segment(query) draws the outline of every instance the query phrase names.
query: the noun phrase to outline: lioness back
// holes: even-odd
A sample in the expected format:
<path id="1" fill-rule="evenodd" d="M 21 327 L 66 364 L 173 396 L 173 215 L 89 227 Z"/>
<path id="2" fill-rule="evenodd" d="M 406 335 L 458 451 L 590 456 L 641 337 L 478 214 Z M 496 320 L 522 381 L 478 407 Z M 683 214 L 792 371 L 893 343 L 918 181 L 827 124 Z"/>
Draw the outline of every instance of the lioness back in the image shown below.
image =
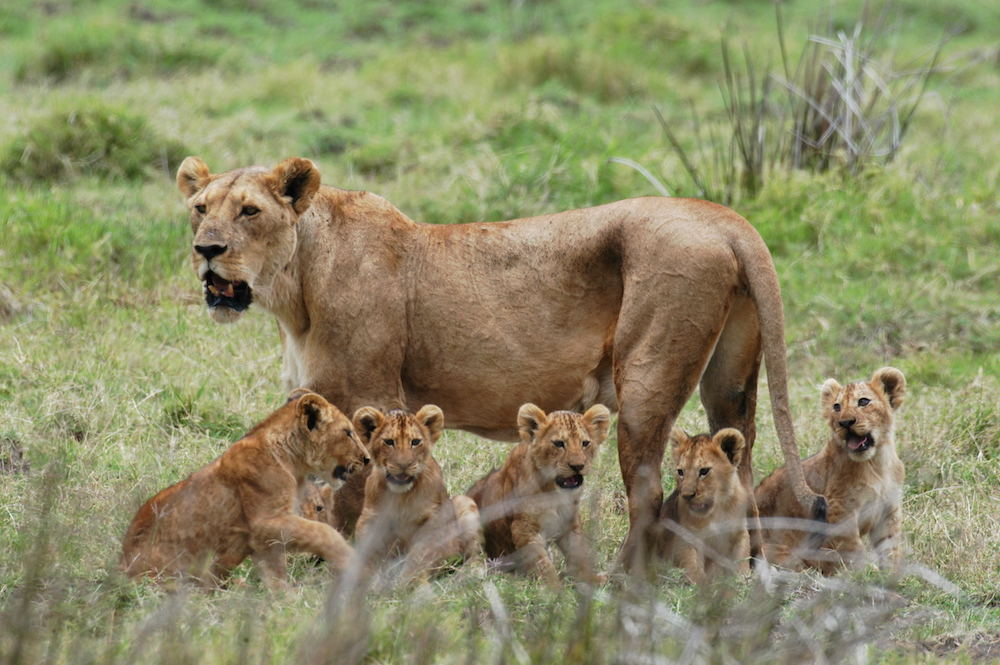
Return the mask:
<path id="1" fill-rule="evenodd" d="M 596 452 L 607 437 L 610 424 L 610 412 L 602 405 L 593 406 L 583 414 L 559 410 L 548 415 L 534 404 L 524 404 L 519 411 L 518 422 L 522 440 L 511 452 L 503 466 L 476 482 L 466 494 L 478 505 L 484 529 L 485 550 L 488 557 L 500 560 L 500 566 L 521 569 L 540 576 L 551 583 L 558 583 L 558 575 L 546 551 L 547 542 L 555 541 L 566 558 L 570 574 L 579 581 L 593 583 L 603 581 L 593 570 L 579 515 L 581 492 Z"/>
<path id="2" fill-rule="evenodd" d="M 897 566 L 901 555 L 901 504 L 904 467 L 896 452 L 894 438 L 895 416 L 905 397 L 906 382 L 902 372 L 886 366 L 874 373 L 872 379 L 842 386 L 831 378 L 821 388 L 821 410 L 831 430 L 830 438 L 822 451 L 802 461 L 807 480 L 814 489 L 825 494 L 829 502 L 828 525 L 813 523 L 795 499 L 783 466 L 762 481 L 755 492 L 762 520 L 766 556 L 770 562 L 796 569 L 810 565 L 829 575 L 844 566 L 857 566 L 865 561 L 863 539 L 867 537 L 877 559 Z M 799 528 L 769 518 L 804 520 Z"/>

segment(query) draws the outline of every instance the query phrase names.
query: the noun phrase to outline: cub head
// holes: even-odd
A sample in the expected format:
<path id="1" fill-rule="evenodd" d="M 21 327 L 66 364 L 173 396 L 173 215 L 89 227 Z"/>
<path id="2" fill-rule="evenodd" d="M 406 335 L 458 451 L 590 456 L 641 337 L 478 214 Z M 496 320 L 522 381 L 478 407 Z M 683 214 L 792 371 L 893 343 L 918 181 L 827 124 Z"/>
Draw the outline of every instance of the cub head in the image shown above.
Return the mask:
<path id="1" fill-rule="evenodd" d="M 411 490 L 431 459 L 433 445 L 440 438 L 444 425 L 444 418 L 441 409 L 434 405 L 425 405 L 415 415 L 403 410 L 394 410 L 384 413 L 372 407 L 363 407 L 354 414 L 353 422 L 356 429 L 367 443 L 376 465 L 376 473 L 383 473 L 390 491 L 402 493 Z"/>
<path id="2" fill-rule="evenodd" d="M 740 483 L 737 470 L 745 452 L 745 438 L 738 430 L 730 428 L 721 429 L 715 435 L 701 434 L 690 437 L 680 428 L 674 426 L 670 438 L 676 471 L 676 485 L 682 506 L 698 517 L 706 517 L 711 514 L 716 504 L 731 496 Z"/>
<path id="3" fill-rule="evenodd" d="M 520 408 L 518 416 L 518 427 L 521 438 L 529 447 L 531 460 L 544 483 L 554 480 L 559 489 L 576 490 L 583 486 L 584 478 L 590 471 L 592 461 L 599 447 L 607 438 L 610 425 L 610 412 L 607 407 L 599 404 L 592 407 L 583 414 L 569 411 L 557 411 L 547 414 L 537 406 L 529 403 Z"/>
<path id="4" fill-rule="evenodd" d="M 299 513 L 302 517 L 334 526 L 333 508 L 334 504 L 334 489 L 324 481 L 306 481 L 300 490 L 298 498 L 299 504 Z"/>
<path id="5" fill-rule="evenodd" d="M 338 409 L 318 394 L 300 388 L 289 395 L 287 405 L 294 410 L 296 434 L 305 465 L 335 491 L 343 485 L 348 475 L 358 470 L 369 462 L 369 455 L 363 444 L 356 437 L 350 420 Z"/>
<path id="6" fill-rule="evenodd" d="M 252 167 L 211 175 L 203 160 L 188 156 L 180 166 L 177 176 L 177 184 L 191 213 L 191 223 L 193 232 L 192 261 L 194 269 L 204 286 L 205 297 L 211 316 L 218 322 L 236 321 L 255 299 L 267 308 L 271 304 L 273 280 L 292 258 L 297 247 L 296 222 L 309 207 L 320 184 L 319 172 L 310 160 L 292 157 L 281 162 L 271 171 L 261 167 Z"/>
<path id="7" fill-rule="evenodd" d="M 905 397 L 906 383 L 904 376 L 897 368 L 885 367 L 875 372 L 871 380 L 852 383 L 842 387 L 835 379 L 828 379 L 823 385 L 821 391 L 821 403 L 822 411 L 832 430 L 834 439 L 842 444 L 850 459 L 860 462 L 873 458 L 880 445 L 892 445 L 894 414 L 901 406 Z"/>

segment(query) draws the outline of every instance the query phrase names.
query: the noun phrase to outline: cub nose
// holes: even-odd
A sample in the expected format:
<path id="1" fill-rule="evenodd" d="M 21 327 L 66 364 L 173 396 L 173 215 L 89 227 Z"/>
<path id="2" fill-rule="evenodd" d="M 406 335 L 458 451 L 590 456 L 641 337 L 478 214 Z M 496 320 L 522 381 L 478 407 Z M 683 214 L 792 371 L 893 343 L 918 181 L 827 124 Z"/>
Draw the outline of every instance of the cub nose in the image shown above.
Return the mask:
<path id="1" fill-rule="evenodd" d="M 584 468 L 585 464 L 581 463 L 573 464 L 575 463 L 570 463 L 569 466 L 574 472 L 578 473 Z"/>
<path id="2" fill-rule="evenodd" d="M 213 258 L 226 252 L 229 246 L 224 245 L 214 244 L 212 245 L 196 245 L 194 249 L 207 260 L 211 260 Z"/>
<path id="3" fill-rule="evenodd" d="M 839 421 L 839 425 L 844 428 L 848 429 L 856 423 L 856 419 L 845 420 Z"/>
<path id="4" fill-rule="evenodd" d="M 368 465 L 370 461 L 370 459 L 368 456 L 364 456 L 363 459 L 363 463 L 364 465 Z"/>

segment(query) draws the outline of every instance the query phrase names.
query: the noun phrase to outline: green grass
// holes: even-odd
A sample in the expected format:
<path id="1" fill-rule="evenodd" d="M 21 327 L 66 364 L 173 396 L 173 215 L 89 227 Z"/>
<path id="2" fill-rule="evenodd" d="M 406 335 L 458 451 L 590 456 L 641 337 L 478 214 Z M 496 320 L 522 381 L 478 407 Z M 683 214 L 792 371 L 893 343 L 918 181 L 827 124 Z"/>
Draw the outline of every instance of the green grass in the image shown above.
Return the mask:
<path id="1" fill-rule="evenodd" d="M 570 587 L 554 592 L 531 580 L 460 570 L 420 590 L 374 591 L 362 599 L 340 598 L 323 570 L 296 559 L 291 591 L 269 595 L 246 564 L 223 591 L 173 594 L 124 581 L 116 570 L 121 536 L 143 500 L 205 464 L 281 402 L 280 348 L 275 323 L 257 312 L 236 326 L 218 326 L 207 317 L 189 261 L 190 228 L 172 174 L 183 155 L 199 154 L 215 172 L 299 154 L 317 161 L 326 183 L 380 193 L 414 219 L 440 223 L 501 220 L 656 193 L 641 173 L 608 159 L 621 156 L 644 165 L 674 191 L 691 193 L 685 172 L 655 119 L 654 105 L 669 119 L 697 114 L 713 131 L 723 127 L 721 35 L 746 42 L 756 62 L 778 64 L 772 3 L 761 0 L 664 3 L 427 1 L 221 0 L 164 4 L 105 0 L 34 3 L 21 0 L 0 8 L 0 224 L 0 662 L 596 662 L 799 662 L 818 659 L 901 663 L 982 661 L 999 643 L 1000 501 L 1000 123 L 1000 69 L 995 31 L 1000 8 L 975 0 L 905 0 L 893 5 L 893 48 L 900 57 L 919 58 L 948 25 L 957 28 L 942 57 L 949 67 L 936 76 L 896 159 L 853 178 L 838 172 L 772 174 L 757 195 L 736 206 L 760 231 L 774 255 L 785 299 L 793 413 L 804 454 L 818 451 L 827 436 L 818 414 L 818 388 L 824 379 L 858 380 L 889 363 L 905 371 L 910 387 L 896 438 L 907 472 L 903 504 L 908 569 L 899 579 L 873 570 L 826 580 L 810 575 L 753 576 L 694 590 L 666 569 L 653 584 L 608 585 L 592 597 Z M 628 522 L 613 438 L 600 453 L 584 510 L 599 568 L 610 569 Z M 462 491 L 505 456 L 508 446 L 449 431 L 436 449 L 451 491 Z M 780 463 L 765 390 L 761 394 L 755 467 L 760 477 Z M 826 1 L 783 4 L 788 44 L 801 44 Z M 862 0 L 833 2 L 834 25 L 850 30 L 861 12 Z M 705 429 L 704 411 L 694 399 L 680 418 L 689 432 Z M 681 141 L 692 141 L 690 127 L 673 128 Z"/>

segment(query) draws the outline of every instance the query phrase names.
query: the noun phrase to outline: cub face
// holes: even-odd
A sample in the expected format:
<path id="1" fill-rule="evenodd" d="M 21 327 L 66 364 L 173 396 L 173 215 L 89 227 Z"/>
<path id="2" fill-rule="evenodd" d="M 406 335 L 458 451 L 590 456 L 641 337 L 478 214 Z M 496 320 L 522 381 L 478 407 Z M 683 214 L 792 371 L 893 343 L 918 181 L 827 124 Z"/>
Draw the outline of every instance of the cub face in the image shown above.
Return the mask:
<path id="1" fill-rule="evenodd" d="M 299 388 L 290 395 L 289 402 L 295 401 L 295 416 L 304 460 L 311 472 L 317 475 L 335 491 L 343 485 L 348 475 L 360 469 L 369 462 L 369 454 L 364 446 L 356 437 L 351 422 L 345 415 L 319 395 Z"/>
<path id="2" fill-rule="evenodd" d="M 320 174 L 310 160 L 298 158 L 285 159 L 271 171 L 257 166 L 212 176 L 203 161 L 196 157 L 188 157 L 178 169 L 177 183 L 191 213 L 191 224 L 194 235 L 192 250 L 192 264 L 204 286 L 205 299 L 212 317 L 219 322 L 237 321 L 258 295 L 267 303 L 274 278 L 290 260 L 297 246 L 295 225 L 301 215 L 308 209 L 320 183 Z"/>
<path id="3" fill-rule="evenodd" d="M 670 437 L 676 472 L 676 486 L 683 506 L 699 517 L 708 517 L 718 502 L 731 495 L 739 483 L 737 468 L 745 451 L 745 439 L 738 430 L 730 428 L 722 429 L 713 436 L 702 434 L 690 437 L 680 428 L 674 427 Z"/>
<path id="4" fill-rule="evenodd" d="M 906 384 L 904 376 L 897 368 L 885 367 L 875 372 L 871 380 L 867 382 L 855 382 L 843 387 L 833 379 L 828 379 L 823 385 L 821 391 L 821 405 L 823 414 L 832 430 L 834 439 L 842 443 L 850 459 L 860 462 L 873 459 L 879 446 L 891 440 L 895 412 L 902 404 L 905 396 Z"/>
<path id="5" fill-rule="evenodd" d="M 536 469 L 546 482 L 554 480 L 559 489 L 573 491 L 583 486 L 584 478 L 589 473 L 592 461 L 599 447 L 607 438 L 610 425 L 610 411 L 604 405 L 595 405 L 583 414 L 567 411 L 558 411 L 547 414 L 535 405 L 528 403 L 519 408 L 518 425 L 521 438 L 529 446 L 531 459 Z"/>
<path id="6" fill-rule="evenodd" d="M 417 479 L 424 471 L 431 457 L 432 447 L 440 437 L 443 430 L 444 418 L 441 409 L 434 405 L 425 405 L 414 415 L 402 410 L 393 410 L 386 414 L 372 407 L 363 407 L 356 412 L 353 420 L 355 427 L 367 443 L 377 467 L 375 473 L 384 473 L 388 487 L 392 492 L 403 493 L 412 489 Z"/>

